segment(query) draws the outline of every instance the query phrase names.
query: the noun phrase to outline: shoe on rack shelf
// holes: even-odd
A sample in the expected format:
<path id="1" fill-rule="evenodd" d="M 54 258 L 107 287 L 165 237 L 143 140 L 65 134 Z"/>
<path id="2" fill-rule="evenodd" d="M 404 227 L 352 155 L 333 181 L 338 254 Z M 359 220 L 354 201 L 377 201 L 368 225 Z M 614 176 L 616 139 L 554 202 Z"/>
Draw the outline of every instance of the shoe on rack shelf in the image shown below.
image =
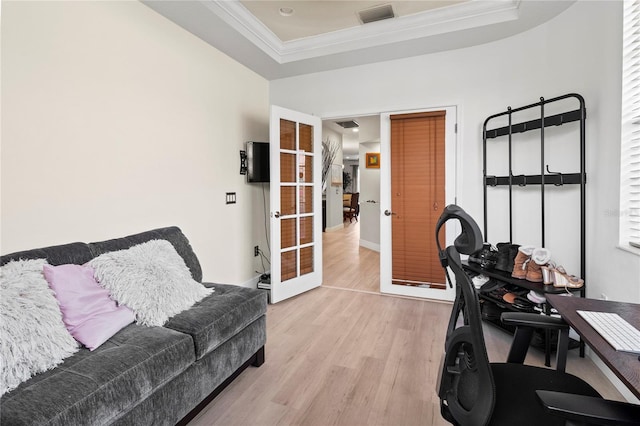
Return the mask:
<path id="1" fill-rule="evenodd" d="M 546 266 L 551 259 L 551 254 L 550 250 L 543 248 L 535 248 L 532 252 L 531 256 L 531 260 L 527 263 L 526 274 L 525 278 L 529 281 L 538 283 L 542 283 L 544 275 L 542 271 L 542 266 Z"/>
<path id="2" fill-rule="evenodd" d="M 553 271 L 556 265 L 552 262 L 550 262 L 546 265 L 541 266 L 542 273 L 543 277 L 543 284 L 546 285 L 550 285 L 554 283 L 553 276 Z"/>
<path id="3" fill-rule="evenodd" d="M 527 298 L 531 301 L 537 304 L 547 303 L 546 302 L 546 298 L 543 293 L 540 293 L 532 290 L 527 294 Z"/>
<path id="4" fill-rule="evenodd" d="M 531 259 L 527 264 L 526 271 L 525 279 L 531 282 L 539 283 L 543 282 L 543 276 L 541 266 Z"/>
<path id="5" fill-rule="evenodd" d="M 556 287 L 577 288 L 581 288 L 584 284 L 584 280 L 574 275 L 569 275 L 561 265 L 553 269 L 553 285 Z"/>
<path id="6" fill-rule="evenodd" d="M 515 258 L 514 263 L 513 270 L 511 276 L 517 279 L 525 279 L 527 274 L 527 264 L 530 261 L 534 248 L 533 246 L 520 246 L 518 249 L 518 253 Z"/>
<path id="7" fill-rule="evenodd" d="M 508 242 L 503 242 L 496 245 L 498 253 L 496 262 L 495 269 L 502 271 L 507 272 L 511 274 L 513 272 L 514 262 L 518 252 L 519 245 Z"/>

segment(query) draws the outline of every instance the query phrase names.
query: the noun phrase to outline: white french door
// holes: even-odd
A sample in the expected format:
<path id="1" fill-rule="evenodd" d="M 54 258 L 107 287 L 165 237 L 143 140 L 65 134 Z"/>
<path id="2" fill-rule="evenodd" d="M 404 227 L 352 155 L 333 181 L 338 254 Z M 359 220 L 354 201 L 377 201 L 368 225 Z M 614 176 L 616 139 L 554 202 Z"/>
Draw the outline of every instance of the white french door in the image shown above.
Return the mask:
<path id="1" fill-rule="evenodd" d="M 448 286 L 410 285 L 397 285 L 398 280 L 393 278 L 393 246 L 398 247 L 398 238 L 403 238 L 392 234 L 392 222 L 396 215 L 393 204 L 395 196 L 401 194 L 392 194 L 392 181 L 391 116 L 399 113 L 386 113 L 381 115 L 381 130 L 380 201 L 380 291 L 384 293 L 440 300 L 454 300 L 456 291 Z M 402 112 L 407 114 L 419 112 L 446 111 L 445 128 L 445 205 L 436 207 L 441 211 L 446 205 L 455 203 L 456 191 L 456 133 L 455 129 L 456 121 L 456 107 L 442 107 L 431 110 L 411 111 Z M 456 224 L 449 222 L 446 227 L 445 245 L 451 244 L 458 230 L 457 221 Z M 435 226 L 424 231 L 429 244 L 435 245 Z M 415 184 L 417 182 L 409 182 L 409 186 Z M 425 163 L 424 167 L 429 167 Z"/>
<path id="2" fill-rule="evenodd" d="M 322 202 L 321 173 L 322 149 L 321 118 L 275 106 L 271 106 L 270 137 L 270 223 L 272 247 L 271 252 L 271 302 L 275 303 L 320 286 L 322 282 Z"/>

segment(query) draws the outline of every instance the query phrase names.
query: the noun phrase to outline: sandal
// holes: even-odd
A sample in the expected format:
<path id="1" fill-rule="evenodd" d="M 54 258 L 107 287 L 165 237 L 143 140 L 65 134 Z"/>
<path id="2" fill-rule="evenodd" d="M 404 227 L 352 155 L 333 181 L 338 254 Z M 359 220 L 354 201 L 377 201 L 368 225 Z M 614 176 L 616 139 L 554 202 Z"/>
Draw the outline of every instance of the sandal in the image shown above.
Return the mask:
<path id="1" fill-rule="evenodd" d="M 552 262 L 547 263 L 549 264 L 543 265 L 541 267 L 543 278 L 543 283 L 544 285 L 548 285 L 553 284 L 554 281 L 553 272 L 555 268 L 555 264 Z"/>
<path id="2" fill-rule="evenodd" d="M 584 285 L 584 280 L 574 275 L 568 275 L 562 266 L 558 266 L 552 270 L 553 276 L 553 283 L 554 287 L 580 288 Z"/>

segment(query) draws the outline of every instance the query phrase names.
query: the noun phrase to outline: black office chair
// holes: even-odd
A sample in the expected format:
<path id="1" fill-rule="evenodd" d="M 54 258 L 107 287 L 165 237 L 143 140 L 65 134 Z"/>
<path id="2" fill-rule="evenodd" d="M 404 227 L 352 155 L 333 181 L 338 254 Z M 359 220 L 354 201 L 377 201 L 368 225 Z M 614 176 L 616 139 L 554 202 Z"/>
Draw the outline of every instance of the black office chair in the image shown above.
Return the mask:
<path id="1" fill-rule="evenodd" d="M 436 225 L 436 239 L 441 261 L 451 285 L 447 267 L 455 274 L 456 296 L 448 326 L 445 344 L 445 352 L 436 390 L 441 401 L 441 413 L 444 419 L 455 425 L 469 426 L 482 425 L 530 425 L 541 426 L 575 424 L 640 425 L 640 406 L 602 399 L 592 387 L 581 379 L 565 372 L 546 368 L 523 365 L 522 347 L 511 350 L 508 363 L 489 363 L 482 328 L 479 301 L 471 280 L 462 268 L 460 254 L 470 254 L 482 248 L 483 237 L 476 223 L 463 209 L 455 205 L 448 205 L 444 210 Z M 539 326 L 564 330 L 568 327 L 555 319 L 556 324 L 548 323 L 544 315 L 528 314 L 515 320 L 525 332 Z M 463 230 L 452 245 L 442 250 L 438 237 L 441 227 L 451 219 L 458 219 Z M 517 346 L 523 346 L 526 338 L 516 337 Z"/>

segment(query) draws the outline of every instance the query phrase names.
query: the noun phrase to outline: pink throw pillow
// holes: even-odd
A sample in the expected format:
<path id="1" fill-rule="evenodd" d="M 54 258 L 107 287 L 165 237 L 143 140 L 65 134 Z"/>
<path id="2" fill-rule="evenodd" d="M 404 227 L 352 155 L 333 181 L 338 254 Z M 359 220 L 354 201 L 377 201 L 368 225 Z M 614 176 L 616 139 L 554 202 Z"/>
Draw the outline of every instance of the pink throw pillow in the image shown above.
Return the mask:
<path id="1" fill-rule="evenodd" d="M 123 328 L 134 321 L 135 315 L 132 310 L 125 306 L 117 306 L 116 302 L 110 298 L 109 292 L 100 286 L 95 280 L 93 267 L 80 265 L 69 264 L 60 266 L 43 265 L 44 275 L 51 288 L 55 292 L 55 296 L 58 301 L 65 325 L 72 336 L 92 351 L 98 347 Z"/>

